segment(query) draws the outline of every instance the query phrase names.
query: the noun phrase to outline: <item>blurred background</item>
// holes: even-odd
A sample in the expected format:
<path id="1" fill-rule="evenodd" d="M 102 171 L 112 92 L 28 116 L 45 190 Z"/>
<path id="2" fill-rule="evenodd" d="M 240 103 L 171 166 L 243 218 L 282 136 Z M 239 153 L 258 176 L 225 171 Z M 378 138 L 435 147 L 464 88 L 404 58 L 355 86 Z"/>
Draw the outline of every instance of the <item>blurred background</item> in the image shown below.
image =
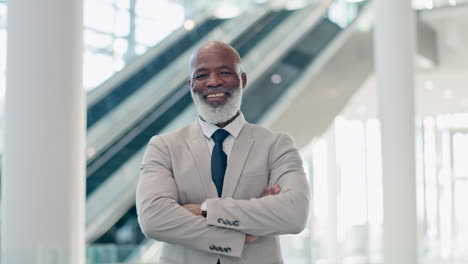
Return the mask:
<path id="1" fill-rule="evenodd" d="M 134 197 L 140 162 L 145 145 L 152 135 L 174 130 L 193 121 L 196 116 L 186 84 L 188 75 L 187 64 L 191 52 L 201 43 L 215 39 L 229 43 L 241 53 L 249 81 L 243 106 L 246 120 L 292 134 L 301 151 L 312 192 L 310 215 L 306 229 L 298 235 L 281 237 L 285 263 L 297 264 L 314 263 L 382 263 L 382 174 L 380 130 L 377 107 L 377 91 L 374 73 L 372 32 L 373 28 L 372 1 L 348 0 L 323 1 L 319 0 L 227 0 L 219 1 L 197 0 L 84 0 L 84 17 L 83 82 L 87 97 L 87 144 L 86 259 L 88 264 L 119 263 L 154 263 L 160 251 L 160 243 L 145 239 L 138 227 Z M 417 23 L 417 39 L 415 78 L 417 216 L 419 245 L 418 253 L 421 263 L 468 263 L 468 211 L 465 203 L 468 199 L 468 36 L 468 0 L 413 0 Z M 4 132 L 3 125 L 6 82 L 7 1 L 0 0 L 0 135 Z M 0 154 L 5 143 L 0 141 Z"/>

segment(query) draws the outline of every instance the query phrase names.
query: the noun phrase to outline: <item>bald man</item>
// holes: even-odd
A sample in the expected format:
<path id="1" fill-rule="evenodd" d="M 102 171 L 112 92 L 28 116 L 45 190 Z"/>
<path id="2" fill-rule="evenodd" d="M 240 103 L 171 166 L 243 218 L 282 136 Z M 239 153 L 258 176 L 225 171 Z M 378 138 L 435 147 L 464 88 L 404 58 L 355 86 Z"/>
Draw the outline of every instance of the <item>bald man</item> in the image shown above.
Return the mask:
<path id="1" fill-rule="evenodd" d="M 303 229 L 307 220 L 309 205 L 309 188 L 298 151 L 290 137 L 247 122 L 240 110 L 244 88 L 247 84 L 247 75 L 243 72 L 240 55 L 233 47 L 221 42 L 209 42 L 198 48 L 191 57 L 189 64 L 190 75 L 188 83 L 199 118 L 191 125 L 174 132 L 152 137 L 147 147 L 142 163 L 136 198 L 138 217 L 142 231 L 149 238 L 164 242 L 159 264 L 201 263 L 206 264 L 222 264 L 243 263 L 262 264 L 283 263 L 278 235 L 300 233 Z"/>

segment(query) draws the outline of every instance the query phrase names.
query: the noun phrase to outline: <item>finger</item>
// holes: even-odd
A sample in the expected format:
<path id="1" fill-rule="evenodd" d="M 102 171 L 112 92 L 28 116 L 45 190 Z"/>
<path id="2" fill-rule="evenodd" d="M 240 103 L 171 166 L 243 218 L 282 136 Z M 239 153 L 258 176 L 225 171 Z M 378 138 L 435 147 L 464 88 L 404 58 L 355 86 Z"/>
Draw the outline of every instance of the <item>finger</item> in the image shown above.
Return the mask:
<path id="1" fill-rule="evenodd" d="M 265 191 L 262 195 L 261 197 L 267 196 L 271 194 L 272 190 L 271 186 L 268 186 Z"/>
<path id="2" fill-rule="evenodd" d="M 274 195 L 275 193 L 275 195 L 280 193 L 281 189 L 277 184 L 274 188 L 273 193 Z"/>

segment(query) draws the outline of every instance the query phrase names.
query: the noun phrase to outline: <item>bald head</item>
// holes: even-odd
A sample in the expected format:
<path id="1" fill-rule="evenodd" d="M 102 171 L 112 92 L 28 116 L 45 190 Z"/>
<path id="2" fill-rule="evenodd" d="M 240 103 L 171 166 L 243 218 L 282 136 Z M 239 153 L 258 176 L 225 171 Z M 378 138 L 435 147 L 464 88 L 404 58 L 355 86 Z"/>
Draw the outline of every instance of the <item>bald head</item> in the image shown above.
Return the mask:
<path id="1" fill-rule="evenodd" d="M 226 58 L 232 61 L 236 68 L 237 73 L 240 74 L 243 72 L 241 59 L 239 54 L 233 47 L 226 43 L 219 41 L 212 41 L 204 44 L 194 51 L 190 59 L 189 64 L 189 69 L 191 77 L 199 61 L 204 59 L 203 58 L 212 54 L 215 54 L 221 57 Z"/>

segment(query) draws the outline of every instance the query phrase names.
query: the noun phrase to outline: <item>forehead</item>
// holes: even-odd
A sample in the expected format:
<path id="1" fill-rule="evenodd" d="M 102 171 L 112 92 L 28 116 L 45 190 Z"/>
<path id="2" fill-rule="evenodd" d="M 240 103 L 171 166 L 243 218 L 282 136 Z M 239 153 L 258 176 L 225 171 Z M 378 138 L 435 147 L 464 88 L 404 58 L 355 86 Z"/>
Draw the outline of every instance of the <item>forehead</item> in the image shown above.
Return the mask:
<path id="1" fill-rule="evenodd" d="M 201 69 L 208 69 L 222 67 L 230 67 L 235 68 L 238 62 L 234 53 L 230 49 L 219 47 L 210 47 L 212 48 L 203 49 L 199 50 L 194 56 L 191 61 L 191 70 L 194 71 Z"/>

